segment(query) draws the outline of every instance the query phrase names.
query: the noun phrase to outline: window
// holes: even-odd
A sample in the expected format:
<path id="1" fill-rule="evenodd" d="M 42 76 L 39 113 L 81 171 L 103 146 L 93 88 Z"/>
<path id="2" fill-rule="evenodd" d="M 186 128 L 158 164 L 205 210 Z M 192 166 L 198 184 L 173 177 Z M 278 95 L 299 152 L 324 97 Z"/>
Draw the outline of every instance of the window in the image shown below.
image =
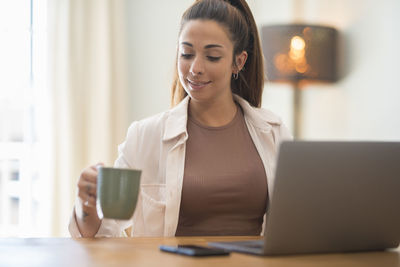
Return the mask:
<path id="1" fill-rule="evenodd" d="M 51 141 L 49 137 L 50 126 L 49 109 L 49 98 L 46 85 L 47 62 L 46 51 L 47 42 L 46 35 L 46 0 L 15 0 L 11 1 L 0 1 L 0 123 L 0 236 L 50 236 L 50 222 L 51 214 L 49 168 L 46 164 L 49 160 L 49 154 Z"/>

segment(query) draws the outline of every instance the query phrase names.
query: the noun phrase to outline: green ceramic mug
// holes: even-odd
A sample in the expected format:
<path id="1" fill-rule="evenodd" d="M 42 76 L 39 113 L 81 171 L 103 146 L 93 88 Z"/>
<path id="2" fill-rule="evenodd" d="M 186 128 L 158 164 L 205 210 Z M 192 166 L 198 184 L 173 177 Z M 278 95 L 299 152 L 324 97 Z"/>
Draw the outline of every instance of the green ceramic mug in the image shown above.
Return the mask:
<path id="1" fill-rule="evenodd" d="M 114 219 L 127 220 L 131 218 L 135 209 L 138 197 L 140 184 L 141 170 L 115 168 L 101 167 L 98 168 L 97 191 L 97 201 L 99 217 L 102 218 L 109 218 Z"/>

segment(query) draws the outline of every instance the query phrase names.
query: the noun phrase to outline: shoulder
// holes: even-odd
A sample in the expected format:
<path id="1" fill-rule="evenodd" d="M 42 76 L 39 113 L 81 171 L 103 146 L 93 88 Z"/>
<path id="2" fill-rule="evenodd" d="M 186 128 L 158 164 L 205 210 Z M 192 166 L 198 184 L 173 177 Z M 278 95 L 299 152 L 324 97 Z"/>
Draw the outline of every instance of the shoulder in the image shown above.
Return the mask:
<path id="1" fill-rule="evenodd" d="M 259 116 L 264 119 L 265 123 L 267 123 L 272 126 L 272 131 L 277 138 L 281 141 L 286 140 L 291 140 L 294 138 L 293 137 L 289 130 L 282 120 L 280 116 L 277 115 L 271 111 L 265 108 L 254 108 L 255 112 L 258 113 Z"/>
<path id="2" fill-rule="evenodd" d="M 283 124 L 281 118 L 274 113 L 268 109 L 264 108 L 260 108 L 251 106 L 246 100 L 239 96 L 235 94 L 234 93 L 234 98 L 236 102 L 240 105 L 244 112 L 245 116 L 249 118 L 256 126 L 260 126 L 261 127 L 267 123 L 267 124 L 272 125 L 279 125 Z"/>
<path id="3" fill-rule="evenodd" d="M 167 143 L 165 142 L 186 131 L 187 107 L 184 103 L 169 110 L 157 114 L 141 120 L 135 121 L 130 125 L 124 142 L 118 146 L 119 154 L 119 161 L 124 161 L 129 167 L 141 168 L 150 161 L 154 161 L 160 155 L 160 151 L 166 148 Z"/>
<path id="4" fill-rule="evenodd" d="M 164 130 L 165 123 L 169 117 L 170 111 L 168 110 L 137 121 L 132 122 L 128 129 L 127 136 L 127 140 L 134 138 L 135 139 L 142 139 L 140 140 L 158 137 L 162 136 L 163 128 Z"/>
<path id="5" fill-rule="evenodd" d="M 161 146 L 161 142 L 165 121 L 168 116 L 168 111 L 166 111 L 141 120 L 132 122 L 128 129 L 124 142 L 118 146 L 119 156 L 116 162 L 117 165 L 125 165 L 131 168 L 137 168 L 142 169 L 146 159 L 153 158 Z"/>
<path id="6" fill-rule="evenodd" d="M 163 125 L 167 119 L 169 115 L 170 111 L 168 110 L 145 118 L 140 120 L 134 121 L 130 124 L 129 130 L 134 130 L 132 129 L 145 131 L 157 129 Z"/>
<path id="7" fill-rule="evenodd" d="M 266 108 L 262 108 L 250 107 L 253 109 L 254 113 L 256 113 L 260 119 L 272 125 L 280 125 L 283 123 L 281 117 L 276 114 L 270 110 Z"/>
<path id="8" fill-rule="evenodd" d="M 144 138 L 151 137 L 155 137 L 163 139 L 168 139 L 178 135 L 186 131 L 187 112 L 188 104 L 188 98 L 185 98 L 181 103 L 171 109 L 166 111 L 138 121 L 133 122 L 130 126 L 128 130 L 128 138 L 130 135 L 139 136 Z"/>
<path id="9" fill-rule="evenodd" d="M 235 95 L 235 99 L 239 104 L 242 108 L 245 116 L 248 122 L 256 129 L 260 131 L 267 131 L 272 130 L 275 136 L 279 137 L 279 139 L 292 139 L 290 132 L 283 122 L 280 116 L 277 115 L 273 112 L 266 108 L 259 108 L 251 106 L 248 102 L 239 96 Z"/>

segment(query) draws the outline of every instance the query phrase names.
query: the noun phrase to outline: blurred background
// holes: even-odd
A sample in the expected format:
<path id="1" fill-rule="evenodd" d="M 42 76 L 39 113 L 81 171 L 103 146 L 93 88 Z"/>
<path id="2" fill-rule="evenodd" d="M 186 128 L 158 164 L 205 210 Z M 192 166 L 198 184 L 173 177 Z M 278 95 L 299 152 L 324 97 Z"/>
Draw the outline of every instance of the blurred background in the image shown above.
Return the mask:
<path id="1" fill-rule="evenodd" d="M 0 236 L 68 236 L 67 225 L 73 208 L 77 180 L 82 169 L 99 161 L 111 166 L 117 155 L 117 145 L 123 142 L 130 122 L 167 110 L 170 106 L 170 86 L 173 76 L 180 18 L 185 9 L 192 4 L 193 0 L 0 0 Z M 302 85 L 301 132 L 297 139 L 312 140 L 365 140 L 400 141 L 400 86 L 398 82 L 400 55 L 400 0 L 248 0 L 260 30 L 267 25 L 300 23 L 333 27 L 338 31 L 337 63 L 338 81 L 328 83 L 309 83 Z M 293 132 L 293 110 L 294 84 L 269 81 L 265 85 L 262 106 L 278 114 Z"/>

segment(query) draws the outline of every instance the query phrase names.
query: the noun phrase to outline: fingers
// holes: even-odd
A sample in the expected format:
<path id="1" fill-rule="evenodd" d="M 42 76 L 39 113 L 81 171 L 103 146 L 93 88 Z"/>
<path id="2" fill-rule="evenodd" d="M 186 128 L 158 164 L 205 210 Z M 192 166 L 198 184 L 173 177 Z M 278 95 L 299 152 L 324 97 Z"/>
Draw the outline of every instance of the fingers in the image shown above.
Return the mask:
<path id="1" fill-rule="evenodd" d="M 84 206 L 91 207 L 95 207 L 96 205 L 96 195 L 85 194 L 83 192 L 79 194 L 79 198 L 80 198 Z"/>
<path id="2" fill-rule="evenodd" d="M 84 182 L 79 185 L 78 186 L 78 195 L 82 202 L 85 206 L 95 206 L 96 202 L 97 194 L 96 192 L 97 188 L 96 184 L 92 183 L 84 183 Z"/>
<path id="3" fill-rule="evenodd" d="M 97 172 L 99 167 L 103 167 L 104 165 L 104 163 L 101 162 L 97 163 L 97 164 L 90 167 L 92 169 L 96 171 Z"/>
<path id="4" fill-rule="evenodd" d="M 79 181 L 78 184 L 78 194 L 84 194 L 83 197 L 85 194 L 92 195 L 96 195 L 97 191 L 97 183 L 88 182 L 84 181 Z"/>
<path id="5" fill-rule="evenodd" d="M 82 180 L 93 183 L 97 183 L 97 176 L 98 172 L 94 165 L 83 170 L 83 172 L 81 174 L 80 180 Z"/>
<path id="6" fill-rule="evenodd" d="M 97 190 L 97 176 L 98 172 L 96 166 L 98 165 L 93 165 L 83 170 L 80 176 L 78 183 L 78 197 L 81 199 L 84 206 L 95 206 L 96 204 Z"/>

